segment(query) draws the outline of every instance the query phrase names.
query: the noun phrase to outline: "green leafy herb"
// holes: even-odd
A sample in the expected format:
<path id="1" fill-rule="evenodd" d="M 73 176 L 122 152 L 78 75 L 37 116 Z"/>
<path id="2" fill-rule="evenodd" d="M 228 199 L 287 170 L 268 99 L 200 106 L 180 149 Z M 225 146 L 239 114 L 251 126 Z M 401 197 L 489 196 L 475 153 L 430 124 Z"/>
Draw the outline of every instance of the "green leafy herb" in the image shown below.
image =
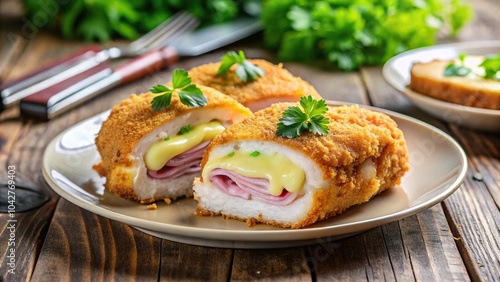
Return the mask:
<path id="1" fill-rule="evenodd" d="M 498 56 L 490 56 L 485 59 L 480 65 L 480 66 L 484 68 L 485 73 L 484 77 L 487 78 L 496 80 L 500 80 L 500 55 L 496 55 Z"/>
<path id="2" fill-rule="evenodd" d="M 454 62 L 451 63 L 447 65 L 444 72 L 444 76 L 448 77 L 451 76 L 459 76 L 463 77 L 468 75 L 472 70 L 464 64 L 465 60 L 465 54 L 461 53 L 460 55 L 459 53 L 459 58 L 458 63 Z"/>
<path id="3" fill-rule="evenodd" d="M 177 0 L 156 0 L 152 1 L 142 0 L 133 1 L 117 0 L 74 0 L 70 1 L 22 0 L 23 7 L 26 12 L 26 19 L 30 24 L 35 23 L 36 28 L 45 29 L 57 29 L 66 38 L 74 38 L 89 41 L 99 41 L 104 42 L 114 38 L 134 39 L 154 28 L 177 12 L 182 11 L 188 12 L 197 18 L 202 25 L 207 25 L 226 22 L 244 14 L 248 1 L 230 0 L 183 1 Z M 40 11 L 44 11 L 43 23 L 39 24 Z"/>
<path id="4" fill-rule="evenodd" d="M 192 128 L 190 124 L 184 126 L 179 130 L 178 135 L 182 135 L 190 131 L 191 131 Z"/>
<path id="5" fill-rule="evenodd" d="M 167 137 L 162 140 L 166 141 L 170 140 L 170 137 Z"/>
<path id="6" fill-rule="evenodd" d="M 472 5 L 467 0 L 410 0 L 398 1 L 334 0 L 330 1 L 324 0 L 309 1 L 297 0 L 275 0 L 273 1 L 263 1 L 261 19 L 263 27 L 263 38 L 266 45 L 278 54 L 279 59 L 283 61 L 297 61 L 319 63 L 323 64 L 327 67 L 335 66 L 343 70 L 353 70 L 365 65 L 381 64 L 397 54 L 407 50 L 435 44 L 439 34 L 457 35 L 458 31 L 473 17 Z"/>
<path id="7" fill-rule="evenodd" d="M 233 151 L 229 153 L 228 152 L 227 156 L 230 157 L 234 156 L 235 152 Z"/>
<path id="8" fill-rule="evenodd" d="M 265 71 L 259 67 L 253 64 L 246 59 L 244 52 L 240 50 L 238 54 L 234 51 L 230 51 L 224 55 L 221 59 L 221 65 L 218 71 L 217 75 L 225 75 L 235 63 L 239 65 L 236 68 L 236 73 L 237 77 L 241 79 L 242 81 L 247 82 L 255 80 L 259 77 L 264 75 Z"/>
<path id="9" fill-rule="evenodd" d="M 486 57 L 479 65 L 484 71 L 484 73 L 473 72 L 473 69 L 465 65 L 465 59 L 466 55 L 462 53 L 458 57 L 458 62 L 453 62 L 447 65 L 444 72 L 444 76 L 448 77 L 453 76 L 459 76 L 463 77 L 468 75 L 469 73 L 473 73 L 474 75 L 488 79 L 500 80 L 500 55 Z"/>
<path id="10" fill-rule="evenodd" d="M 447 65 L 444 72 L 444 76 L 448 77 L 453 76 L 459 76 L 463 77 L 468 75 L 471 71 L 471 69 L 465 66 L 454 64 L 456 63 L 451 63 Z"/>
<path id="11" fill-rule="evenodd" d="M 178 93 L 180 101 L 185 105 L 189 107 L 201 107 L 206 105 L 207 101 L 201 90 L 194 84 L 191 83 L 191 79 L 188 75 L 187 71 L 180 69 L 175 69 L 173 73 L 172 80 L 172 84 L 173 88 L 171 89 L 164 85 L 157 85 L 150 88 L 150 92 L 161 95 L 154 97 L 151 103 L 153 111 L 157 111 L 165 109 L 169 107 L 171 103 L 172 93 Z"/>
<path id="12" fill-rule="evenodd" d="M 300 136 L 305 129 L 312 133 L 322 135 L 326 135 L 329 131 L 327 124 L 329 124 L 329 120 L 323 116 L 328 110 L 325 100 L 322 99 L 318 100 L 313 99 L 311 95 L 307 97 L 301 97 L 300 102 L 302 109 L 296 106 L 292 106 L 285 110 L 280 121 L 277 125 L 277 135 L 288 138 L 294 138 Z"/>
<path id="13" fill-rule="evenodd" d="M 260 152 L 258 151 L 253 151 L 250 155 L 250 156 L 255 157 L 260 155 Z"/>

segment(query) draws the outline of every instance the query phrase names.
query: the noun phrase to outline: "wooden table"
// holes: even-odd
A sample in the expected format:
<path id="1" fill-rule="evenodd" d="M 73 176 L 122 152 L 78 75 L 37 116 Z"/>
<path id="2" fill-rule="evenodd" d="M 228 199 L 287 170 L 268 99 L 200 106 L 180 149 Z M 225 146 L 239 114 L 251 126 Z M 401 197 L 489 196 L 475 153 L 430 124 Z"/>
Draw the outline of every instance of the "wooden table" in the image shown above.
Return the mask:
<path id="1" fill-rule="evenodd" d="M 345 239 L 308 246 L 282 249 L 223 249 L 195 246 L 160 239 L 143 233 L 125 224 L 104 218 L 76 206 L 55 194 L 46 184 L 41 174 L 41 160 L 46 145 L 61 131 L 86 118 L 108 109 L 134 92 L 144 92 L 150 85 L 167 81 L 173 68 L 187 69 L 206 62 L 217 61 L 226 50 L 243 48 L 249 57 L 259 57 L 278 62 L 274 55 L 257 47 L 259 36 L 250 40 L 195 58 L 183 60 L 168 70 L 112 90 L 80 107 L 49 122 L 37 122 L 19 118 L 19 110 L 12 108 L 0 114 L 0 179 L 6 180 L 10 166 L 15 166 L 16 181 L 32 183 L 36 189 L 51 197 L 44 205 L 34 210 L 15 214 L 16 269 L 14 274 L 8 273 L 9 249 L 7 243 L 11 235 L 8 213 L 0 213 L 0 274 L 4 281 L 68 281 L 85 280 L 90 281 L 131 280 L 151 281 L 160 280 L 204 280 L 221 281 L 236 280 L 299 281 L 364 281 L 396 280 L 403 281 L 496 281 L 500 280 L 500 136 L 457 127 L 437 120 L 419 110 L 383 80 L 381 67 L 365 67 L 356 72 L 348 73 L 327 71 L 296 63 L 284 63 L 291 72 L 310 82 L 327 99 L 371 105 L 417 117 L 445 131 L 459 142 L 467 153 L 469 167 L 465 181 L 457 191 L 441 203 L 413 216 L 381 226 Z M 14 78 L 39 65 L 82 47 L 83 43 L 63 40 L 39 30 L 32 36 L 23 36 L 22 18 L 1 16 L 0 78 Z M 500 39 L 500 5 L 494 0 L 477 0 L 473 3 L 476 10 L 476 18 L 454 41 Z M 2 206 L 7 194 L 2 190 Z"/>

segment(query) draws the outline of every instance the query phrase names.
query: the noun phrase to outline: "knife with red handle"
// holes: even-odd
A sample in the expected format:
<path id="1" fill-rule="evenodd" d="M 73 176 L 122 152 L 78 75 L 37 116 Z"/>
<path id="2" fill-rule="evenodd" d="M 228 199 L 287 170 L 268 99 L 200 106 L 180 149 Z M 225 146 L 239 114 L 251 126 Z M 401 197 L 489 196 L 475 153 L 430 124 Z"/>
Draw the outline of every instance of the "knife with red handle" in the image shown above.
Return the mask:
<path id="1" fill-rule="evenodd" d="M 20 103 L 21 116 L 46 121 L 98 95 L 103 92 L 112 88 L 118 85 L 124 84 L 144 76 L 158 71 L 178 61 L 179 57 L 177 51 L 171 47 L 164 48 L 150 51 L 118 67 L 113 71 L 104 63 L 87 71 L 80 74 L 27 97 L 23 98 Z"/>
<path id="2" fill-rule="evenodd" d="M 10 80 L 0 85 L 0 110 L 17 103 L 23 98 L 39 91 L 49 86 L 67 79 L 76 74 L 90 69 L 97 66 L 97 63 L 90 62 L 84 65 L 80 65 L 80 62 L 86 61 L 93 57 L 102 50 L 98 45 L 91 45 L 84 48 L 44 66 L 37 69 L 16 79 Z M 63 70 L 71 70 L 63 75 L 60 75 Z"/>

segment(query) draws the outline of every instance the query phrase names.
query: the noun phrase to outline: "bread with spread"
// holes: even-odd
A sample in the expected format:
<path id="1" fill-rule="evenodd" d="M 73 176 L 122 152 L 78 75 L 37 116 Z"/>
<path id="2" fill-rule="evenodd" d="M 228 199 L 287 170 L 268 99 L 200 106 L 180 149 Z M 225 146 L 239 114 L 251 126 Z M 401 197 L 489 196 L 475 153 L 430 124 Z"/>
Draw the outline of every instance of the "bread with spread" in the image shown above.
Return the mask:
<path id="1" fill-rule="evenodd" d="M 424 63 L 418 62 L 413 64 L 410 72 L 411 76 L 411 80 L 408 87 L 414 91 L 424 95 L 444 101 L 467 106 L 487 109 L 500 110 L 500 81 L 493 79 L 484 77 L 484 70 L 479 66 L 485 59 L 481 56 L 465 56 L 463 63 L 464 67 L 470 70 L 466 75 L 460 76 L 456 75 L 446 76 L 445 71 L 448 66 L 458 62 L 458 60 L 435 60 Z"/>

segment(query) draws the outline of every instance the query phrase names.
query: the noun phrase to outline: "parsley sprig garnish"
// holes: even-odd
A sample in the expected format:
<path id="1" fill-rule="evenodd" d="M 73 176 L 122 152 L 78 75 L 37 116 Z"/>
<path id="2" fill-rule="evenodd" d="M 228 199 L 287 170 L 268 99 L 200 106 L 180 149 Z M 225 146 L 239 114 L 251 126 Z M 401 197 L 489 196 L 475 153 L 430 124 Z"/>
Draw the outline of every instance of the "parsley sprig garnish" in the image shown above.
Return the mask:
<path id="1" fill-rule="evenodd" d="M 465 60 L 466 54 L 460 54 L 457 62 L 453 62 L 447 65 L 444 72 L 444 76 L 448 77 L 451 76 L 457 76 L 464 77 L 471 73 L 475 74 L 474 75 L 488 79 L 492 79 L 500 81 L 500 55 L 486 57 L 483 62 L 478 66 L 484 69 L 484 74 L 474 73 L 472 68 L 465 65 Z"/>
<path id="2" fill-rule="evenodd" d="M 171 89 L 164 85 L 159 84 L 150 88 L 151 92 L 159 95 L 153 98 L 151 104 L 153 111 L 159 111 L 168 108 L 171 103 L 172 93 L 178 93 L 181 103 L 189 107 L 201 107 L 207 105 L 207 100 L 200 89 L 194 84 L 189 76 L 187 71 L 180 69 L 175 69 L 172 76 L 172 89 Z"/>
<path id="3" fill-rule="evenodd" d="M 236 68 L 236 74 L 242 81 L 247 82 L 255 80 L 265 74 L 265 71 L 256 65 L 247 60 L 243 51 L 241 49 L 238 54 L 234 51 L 230 51 L 224 55 L 221 59 L 221 65 L 218 70 L 218 75 L 225 75 L 235 63 L 239 65 Z"/>
<path id="4" fill-rule="evenodd" d="M 328 110 L 325 100 L 322 99 L 318 100 L 313 99 L 312 96 L 305 97 L 303 96 L 300 100 L 300 104 L 302 109 L 296 106 L 292 106 L 285 110 L 277 125 L 277 135 L 288 138 L 294 138 L 300 136 L 305 129 L 312 133 L 322 135 L 328 134 L 329 130 L 328 126 L 329 120 L 323 116 Z"/>
<path id="5" fill-rule="evenodd" d="M 459 57 L 458 63 L 454 62 L 447 65 L 444 72 L 444 76 L 448 77 L 451 76 L 459 76 L 463 77 L 468 75 L 471 71 L 471 69 L 464 64 L 465 58 L 465 54 L 460 54 Z"/>
<path id="6" fill-rule="evenodd" d="M 485 73 L 484 77 L 487 78 L 491 79 L 498 80 L 500 81 L 500 55 L 496 55 L 498 56 L 491 56 L 486 58 L 480 65 L 480 66 L 484 68 L 485 72 Z"/>

